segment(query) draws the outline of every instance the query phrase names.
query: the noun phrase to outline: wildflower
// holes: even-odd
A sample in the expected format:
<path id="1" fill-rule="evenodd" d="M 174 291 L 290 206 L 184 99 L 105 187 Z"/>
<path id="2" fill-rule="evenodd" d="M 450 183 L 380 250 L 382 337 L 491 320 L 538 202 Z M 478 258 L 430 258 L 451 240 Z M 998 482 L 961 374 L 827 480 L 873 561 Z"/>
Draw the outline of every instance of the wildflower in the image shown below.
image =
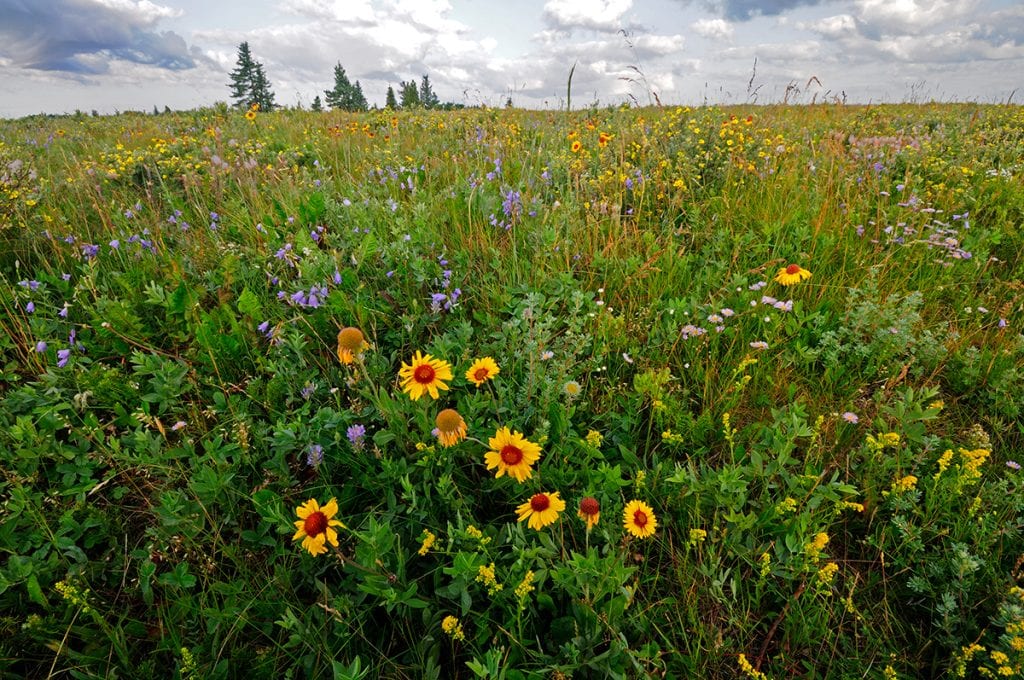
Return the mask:
<path id="1" fill-rule="evenodd" d="M 424 537 L 417 554 L 424 557 L 431 549 L 436 541 L 437 536 L 428 529 L 424 529 Z"/>
<path id="2" fill-rule="evenodd" d="M 737 662 L 741 670 L 745 675 L 753 680 L 767 680 L 767 676 L 763 673 L 753 668 L 752 666 L 744 654 L 740 653 L 738 656 Z"/>
<path id="3" fill-rule="evenodd" d="M 366 430 L 365 426 L 359 424 L 355 424 L 347 428 L 346 435 L 355 450 L 360 450 L 364 447 Z"/>
<path id="4" fill-rule="evenodd" d="M 466 379 L 473 383 L 478 387 L 495 376 L 500 373 L 500 369 L 492 357 L 487 356 L 476 360 L 465 373 Z"/>
<path id="5" fill-rule="evenodd" d="M 906 492 L 914 490 L 918 481 L 918 477 L 911 475 L 907 475 L 895 481 L 892 486 L 892 491 L 898 493 Z"/>
<path id="6" fill-rule="evenodd" d="M 790 512 L 794 512 L 797 508 L 797 501 L 791 497 L 786 497 L 784 500 L 777 504 L 776 511 L 780 514 L 785 514 Z"/>
<path id="7" fill-rule="evenodd" d="M 579 383 L 574 380 L 566 382 L 563 386 L 563 390 L 567 397 L 571 399 L 575 398 L 580 395 L 582 389 Z"/>
<path id="8" fill-rule="evenodd" d="M 582 499 L 579 505 L 577 516 L 586 523 L 586 528 L 588 531 L 599 521 L 600 511 L 600 505 L 596 499 L 588 496 Z"/>
<path id="9" fill-rule="evenodd" d="M 347 365 L 353 363 L 360 356 L 362 352 L 369 348 L 369 344 L 365 339 L 364 335 L 358 328 L 352 327 L 345 327 L 338 332 L 337 339 L 337 356 L 342 363 Z"/>
<path id="10" fill-rule="evenodd" d="M 307 453 L 307 466 L 317 468 L 323 459 L 323 447 L 319 444 L 313 444 L 309 446 Z"/>
<path id="11" fill-rule="evenodd" d="M 449 615 L 441 622 L 442 630 L 454 640 L 459 641 L 464 640 L 464 634 L 462 626 L 457 617 Z"/>
<path id="12" fill-rule="evenodd" d="M 820 569 L 816 575 L 820 585 L 824 586 L 829 585 L 833 582 L 835 576 L 838 571 L 838 565 L 833 562 L 829 562 Z"/>
<path id="13" fill-rule="evenodd" d="M 830 540 L 828 534 L 824 532 L 818 532 L 810 543 L 806 544 L 805 550 L 808 554 L 815 555 L 822 552 Z"/>
<path id="14" fill-rule="evenodd" d="M 496 479 L 506 474 L 520 482 L 530 478 L 532 474 L 532 465 L 539 459 L 541 450 L 539 445 L 526 440 L 520 432 L 510 431 L 508 427 L 502 427 L 496 432 L 495 436 L 489 439 L 490 450 L 485 455 L 485 461 L 488 471 L 497 467 Z"/>
<path id="15" fill-rule="evenodd" d="M 415 401 L 428 392 L 433 399 L 439 398 L 439 390 L 449 390 L 448 386 L 443 381 L 452 379 L 451 366 L 446 361 L 434 358 L 428 354 L 424 355 L 417 350 L 410 365 L 403 362 L 399 374 L 403 390 Z"/>
<path id="16" fill-rule="evenodd" d="M 178 431 L 186 427 L 186 422 L 182 420 L 179 420 L 172 425 L 171 430 L 174 431 Z"/>
<path id="17" fill-rule="evenodd" d="M 1021 469 L 1021 465 L 1017 462 L 1013 460 L 1009 460 L 1005 462 L 1005 466 L 1016 471 Z"/>
<path id="18" fill-rule="evenodd" d="M 688 546 L 693 547 L 705 541 L 707 536 L 707 531 L 702 529 L 690 529 L 689 536 Z"/>
<path id="19" fill-rule="evenodd" d="M 769 346 L 767 342 L 763 341 L 755 341 L 749 343 L 749 346 L 754 349 L 761 350 L 767 350 Z"/>
<path id="20" fill-rule="evenodd" d="M 437 428 L 437 435 L 442 446 L 447 447 L 453 446 L 462 440 L 466 438 L 467 428 L 466 423 L 460 414 L 454 409 L 443 409 L 436 417 L 435 421 Z"/>
<path id="21" fill-rule="evenodd" d="M 593 430 L 589 430 L 584 440 L 591 446 L 595 448 L 599 448 L 603 442 L 603 437 L 599 431 Z"/>
<path id="22" fill-rule="evenodd" d="M 518 521 L 528 520 L 528 526 L 538 531 L 555 522 L 561 512 L 565 510 L 566 503 L 560 498 L 557 491 L 552 493 L 538 493 L 533 495 L 530 500 L 517 507 Z"/>
<path id="23" fill-rule="evenodd" d="M 255 121 L 257 114 L 256 110 L 251 109 L 245 113 L 245 118 L 251 122 Z"/>
<path id="24" fill-rule="evenodd" d="M 545 361 L 549 360 L 554 357 L 554 353 L 551 351 L 543 351 L 540 358 Z"/>
<path id="25" fill-rule="evenodd" d="M 493 562 L 488 566 L 482 565 L 478 568 L 478 572 L 475 581 L 484 584 L 488 591 L 488 595 L 492 597 L 503 589 L 503 585 L 498 582 L 496 576 L 496 566 Z"/>
<path id="26" fill-rule="evenodd" d="M 532 584 L 535 575 L 532 570 L 528 570 L 520 583 L 516 588 L 514 592 L 517 598 L 522 602 L 535 588 Z"/>
<path id="27" fill-rule="evenodd" d="M 648 504 L 638 500 L 633 500 L 626 505 L 623 515 L 623 524 L 625 528 L 629 533 L 638 538 L 645 538 L 653 535 L 657 527 L 657 521 L 652 509 Z"/>
<path id="28" fill-rule="evenodd" d="M 49 345 L 44 341 L 40 341 L 36 343 L 35 350 L 38 353 L 45 353 Z"/>
<path id="29" fill-rule="evenodd" d="M 842 419 L 847 422 L 853 424 L 857 424 L 859 421 L 859 417 L 854 413 L 849 411 L 845 411 L 841 416 Z"/>
<path id="30" fill-rule="evenodd" d="M 327 552 L 326 543 L 330 543 L 333 547 L 338 547 L 337 533 L 334 527 L 346 528 L 344 524 L 338 520 L 333 519 L 338 511 L 338 506 L 335 498 L 331 498 L 322 508 L 315 499 L 310 499 L 303 505 L 296 508 L 296 513 L 299 518 L 294 524 L 297 530 L 292 541 L 303 539 L 302 547 L 309 551 L 311 555 L 316 556 Z"/>
<path id="31" fill-rule="evenodd" d="M 571 151 L 574 153 L 578 153 L 582 148 L 582 143 L 578 140 L 574 140 L 571 145 Z"/>
<path id="32" fill-rule="evenodd" d="M 789 286 L 807 279 L 812 276 L 811 272 L 796 264 L 791 264 L 786 267 L 779 270 L 774 280 L 784 286 Z"/>

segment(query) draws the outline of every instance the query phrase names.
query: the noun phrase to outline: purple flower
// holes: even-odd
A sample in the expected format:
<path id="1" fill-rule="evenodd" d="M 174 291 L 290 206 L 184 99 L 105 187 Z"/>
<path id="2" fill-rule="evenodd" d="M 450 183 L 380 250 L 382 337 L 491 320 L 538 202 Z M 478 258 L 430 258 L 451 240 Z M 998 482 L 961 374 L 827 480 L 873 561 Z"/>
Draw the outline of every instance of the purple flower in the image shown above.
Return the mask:
<path id="1" fill-rule="evenodd" d="M 1006 462 L 1006 466 L 1014 470 L 1019 470 L 1021 469 L 1021 465 L 1015 461 L 1013 460 L 1009 460 Z"/>
<path id="2" fill-rule="evenodd" d="M 38 341 L 35 347 L 35 351 L 38 353 L 42 353 L 46 352 L 48 346 L 45 341 Z"/>
<path id="3" fill-rule="evenodd" d="M 109 246 L 113 249 L 118 249 L 120 245 L 120 244 L 119 240 L 115 239 L 114 239 L 109 242 Z"/>
<path id="4" fill-rule="evenodd" d="M 755 341 L 750 343 L 749 342 L 749 346 L 754 349 L 761 350 L 765 350 L 769 348 L 768 343 L 761 341 Z"/>
<path id="5" fill-rule="evenodd" d="M 71 349 L 62 349 L 57 351 L 57 356 L 58 360 L 57 365 L 58 368 L 63 368 L 68 363 L 71 353 Z"/>
<path id="6" fill-rule="evenodd" d="M 849 423 L 853 424 L 857 424 L 859 421 L 859 417 L 854 413 L 849 411 L 845 411 L 841 416 L 843 420 Z"/>
<path id="7" fill-rule="evenodd" d="M 309 400 L 314 393 L 316 389 L 316 385 L 312 383 L 306 383 L 306 384 L 301 391 L 301 395 L 304 400 Z"/>
<path id="8" fill-rule="evenodd" d="M 352 445 L 354 449 L 358 451 L 364 448 L 365 443 L 366 427 L 360 424 L 356 424 L 347 428 L 346 434 L 348 439 Z"/>
<path id="9" fill-rule="evenodd" d="M 69 304 L 65 301 L 62 308 L 57 314 L 62 318 L 67 318 L 69 309 Z"/>
<path id="10" fill-rule="evenodd" d="M 316 468 L 320 465 L 323 459 L 323 447 L 319 444 L 313 444 L 308 447 L 306 462 L 308 466 Z"/>
<path id="11" fill-rule="evenodd" d="M 34 313 L 35 309 L 35 307 L 34 302 L 30 301 L 25 305 L 25 311 L 28 313 Z"/>
<path id="12" fill-rule="evenodd" d="M 87 260 L 93 258 L 97 256 L 99 250 L 99 246 L 94 244 L 83 244 L 81 247 L 82 254 Z"/>

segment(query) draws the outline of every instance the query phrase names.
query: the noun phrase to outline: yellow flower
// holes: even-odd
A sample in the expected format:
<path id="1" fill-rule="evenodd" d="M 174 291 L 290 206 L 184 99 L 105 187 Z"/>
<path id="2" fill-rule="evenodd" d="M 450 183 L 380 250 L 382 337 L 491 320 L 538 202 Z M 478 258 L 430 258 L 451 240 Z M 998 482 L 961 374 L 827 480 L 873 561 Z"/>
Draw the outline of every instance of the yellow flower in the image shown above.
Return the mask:
<path id="1" fill-rule="evenodd" d="M 638 538 L 644 538 L 653 536 L 657 527 L 657 521 L 652 508 L 644 502 L 637 500 L 633 500 L 626 505 L 623 515 L 623 523 L 624 527 L 629 533 Z"/>
<path id="2" fill-rule="evenodd" d="M 692 547 L 705 541 L 707 536 L 706 530 L 700 529 L 691 529 L 689 533 L 689 540 L 688 544 Z"/>
<path id="3" fill-rule="evenodd" d="M 335 498 L 331 498 L 326 505 L 321 507 L 315 499 L 311 499 L 301 506 L 297 507 L 296 513 L 299 518 L 294 524 L 297 530 L 292 540 L 303 539 L 302 547 L 309 551 L 311 555 L 316 556 L 327 552 L 326 542 L 338 547 L 337 533 L 334 527 L 346 528 L 343 523 L 333 518 L 339 510 Z"/>
<path id="4" fill-rule="evenodd" d="M 578 140 L 572 141 L 571 150 L 574 153 L 578 153 L 582 148 L 582 143 Z"/>
<path id="5" fill-rule="evenodd" d="M 418 555 L 425 556 L 431 549 L 436 541 L 436 535 L 426 528 L 424 531 L 424 537 L 421 546 L 418 551 Z"/>
<path id="6" fill-rule="evenodd" d="M 805 551 L 810 554 L 815 555 L 821 552 L 826 546 L 829 543 L 830 539 L 827 533 L 823 532 L 819 532 L 815 536 L 813 540 L 805 546 Z"/>
<path id="7" fill-rule="evenodd" d="M 895 481 L 892 486 L 892 490 L 898 493 L 911 491 L 915 489 L 918 481 L 917 477 L 911 475 L 907 475 Z"/>
<path id="8" fill-rule="evenodd" d="M 838 565 L 833 562 L 829 562 L 817 572 L 817 578 L 822 585 L 826 585 L 831 584 L 838 570 Z"/>
<path id="9" fill-rule="evenodd" d="M 533 570 L 528 570 L 524 576 L 523 580 L 517 586 L 514 592 L 521 605 L 524 599 L 536 588 L 531 584 L 535 576 Z"/>
<path id="10" fill-rule="evenodd" d="M 557 491 L 552 493 L 538 493 L 533 495 L 530 500 L 517 507 L 518 521 L 528 520 L 528 526 L 536 530 L 540 530 L 556 521 L 560 513 L 565 510 L 566 504 L 559 496 Z"/>
<path id="11" fill-rule="evenodd" d="M 580 519 L 586 522 L 586 528 L 588 531 L 599 521 L 600 511 L 600 505 L 596 499 L 588 496 L 581 500 L 577 514 Z"/>
<path id="12" fill-rule="evenodd" d="M 581 385 L 575 380 L 567 381 L 563 386 L 563 391 L 570 399 L 574 399 L 575 397 L 579 396 L 582 390 Z"/>
<path id="13" fill-rule="evenodd" d="M 741 670 L 745 675 L 753 680 L 767 680 L 767 676 L 753 667 L 747 659 L 745 654 L 738 654 L 738 664 Z"/>
<path id="14" fill-rule="evenodd" d="M 337 337 L 337 356 L 342 363 L 347 365 L 353 363 L 359 356 L 364 351 L 369 348 L 369 344 L 360 330 L 354 327 L 347 327 L 340 330 Z"/>
<path id="15" fill-rule="evenodd" d="M 475 360 L 465 374 L 466 379 L 473 383 L 478 387 L 500 373 L 500 369 L 494 360 L 489 356 Z"/>
<path id="16" fill-rule="evenodd" d="M 502 427 L 496 432 L 495 436 L 489 439 L 490 450 L 485 455 L 485 461 L 488 471 L 497 467 L 496 479 L 506 474 L 520 482 L 524 481 L 532 476 L 531 465 L 539 459 L 541 450 L 540 446 L 525 439 L 520 432 L 510 431 L 508 427 Z"/>
<path id="17" fill-rule="evenodd" d="M 459 641 L 464 640 L 464 633 L 460 622 L 457 617 L 449 615 L 442 622 L 441 626 L 443 631 L 455 640 Z"/>
<path id="18" fill-rule="evenodd" d="M 251 109 L 245 113 L 245 118 L 250 121 L 254 121 L 256 119 L 257 115 L 256 110 L 252 109 Z"/>
<path id="19" fill-rule="evenodd" d="M 453 409 L 445 409 L 438 414 L 435 420 L 437 428 L 437 436 L 442 446 L 447 447 L 453 446 L 462 440 L 466 438 L 467 431 L 467 427 L 466 423 L 459 413 Z"/>
<path id="20" fill-rule="evenodd" d="M 503 585 L 498 582 L 496 576 L 496 564 L 492 562 L 489 566 L 481 565 L 478 569 L 478 573 L 475 579 L 476 582 L 480 582 L 484 584 L 488 591 L 488 595 L 492 597 L 503 589 Z"/>
<path id="21" fill-rule="evenodd" d="M 433 358 L 430 354 L 423 355 L 417 350 L 410 365 L 403 362 L 399 373 L 402 389 L 415 401 L 428 392 L 433 399 L 439 398 L 439 390 L 449 390 L 448 386 L 443 381 L 453 379 L 450 364 L 443 360 Z"/>
<path id="22" fill-rule="evenodd" d="M 811 272 L 796 264 L 791 264 L 786 267 L 779 269 L 777 274 L 774 280 L 782 285 L 787 286 L 795 284 L 807 279 L 812 276 Z"/>

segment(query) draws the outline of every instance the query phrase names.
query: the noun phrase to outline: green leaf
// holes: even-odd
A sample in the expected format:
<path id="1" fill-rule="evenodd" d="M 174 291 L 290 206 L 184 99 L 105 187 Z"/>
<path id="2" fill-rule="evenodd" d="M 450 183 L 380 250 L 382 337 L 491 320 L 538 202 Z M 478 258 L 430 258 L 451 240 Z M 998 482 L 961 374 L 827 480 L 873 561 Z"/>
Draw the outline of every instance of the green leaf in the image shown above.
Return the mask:
<path id="1" fill-rule="evenodd" d="M 248 287 L 244 288 L 237 301 L 237 307 L 238 311 L 254 319 L 262 318 L 262 308 L 259 299 Z"/>

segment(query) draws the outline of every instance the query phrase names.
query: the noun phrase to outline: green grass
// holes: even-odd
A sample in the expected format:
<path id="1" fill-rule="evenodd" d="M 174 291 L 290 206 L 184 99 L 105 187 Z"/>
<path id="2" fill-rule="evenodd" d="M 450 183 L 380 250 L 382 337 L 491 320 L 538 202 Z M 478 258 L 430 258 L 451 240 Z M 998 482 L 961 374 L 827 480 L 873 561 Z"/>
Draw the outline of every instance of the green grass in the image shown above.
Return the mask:
<path id="1" fill-rule="evenodd" d="M 254 122 L 225 109 L 153 116 L 31 118 L 0 123 L 0 513 L 0 672 L 6 677 L 354 678 L 861 677 L 1014 676 L 1024 669 L 1021 461 L 1024 455 L 1024 338 L 1020 333 L 1024 270 L 1024 110 L 1011 105 L 607 109 L 576 113 L 499 111 L 259 114 Z M 520 433 L 543 452 L 524 482 L 487 470 L 483 456 L 501 426 Z M 292 539 L 297 506 L 337 499 L 338 545 L 315 557 Z M 451 364 L 453 377 L 437 398 L 409 399 L 397 376 L 418 350 Z M 554 522 L 538 531 L 517 520 L 516 507 L 555 491 L 567 505 Z M 467 423 L 468 439 L 444 448 L 432 433 L 438 411 L 454 407 Z M 658 521 L 653 537 L 626 532 L 622 509 L 634 499 L 646 503 Z M 338 361 L 336 335 L 347 326 L 360 328 L 370 345 L 353 365 Z M 478 387 L 464 376 L 474 359 L 493 356 L 501 373 Z M 600 520 L 589 532 L 575 511 L 587 495 L 600 502 Z M 774 277 L 792 262 L 812 272 L 810 279 L 785 288 Z"/>

